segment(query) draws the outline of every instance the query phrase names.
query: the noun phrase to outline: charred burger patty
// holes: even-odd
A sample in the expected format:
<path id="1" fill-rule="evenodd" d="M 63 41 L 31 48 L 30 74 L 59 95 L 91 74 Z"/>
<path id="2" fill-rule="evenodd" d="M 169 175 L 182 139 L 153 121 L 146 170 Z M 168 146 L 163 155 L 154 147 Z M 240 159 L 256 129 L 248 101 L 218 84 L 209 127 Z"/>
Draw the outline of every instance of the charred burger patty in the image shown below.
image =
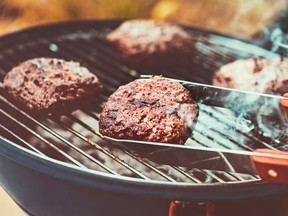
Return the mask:
<path id="1" fill-rule="evenodd" d="M 79 64 L 79 63 L 71 61 L 65 61 L 61 59 L 47 58 L 36 58 L 34 59 L 28 60 L 13 68 L 5 77 L 3 83 L 4 91 L 9 98 L 25 109 L 31 111 L 42 112 L 46 111 L 53 112 L 71 108 L 69 105 L 74 105 L 80 103 L 88 97 L 93 96 L 97 93 L 101 86 L 97 77 Z"/>
<path id="2" fill-rule="evenodd" d="M 273 58 L 269 59 L 265 58 L 250 58 L 248 59 L 241 59 L 222 66 L 215 74 L 212 81 L 213 85 L 237 89 L 262 93 L 275 94 L 281 95 L 288 92 L 288 61 L 284 59 Z"/>
<path id="3" fill-rule="evenodd" d="M 188 59 L 195 54 L 196 46 L 195 48 L 195 43 L 189 34 L 179 26 L 175 24 L 158 21 L 146 20 L 131 20 L 123 23 L 116 29 L 114 31 L 107 35 L 107 40 L 117 48 L 124 58 L 125 62 L 135 67 L 157 67 L 170 66 L 175 64 L 179 66 L 179 60 Z"/>
<path id="4" fill-rule="evenodd" d="M 149 79 L 138 79 L 120 87 L 109 97 L 101 113 L 99 125 L 101 133 L 110 137 L 119 138 L 168 143 L 176 143 L 183 144 L 190 135 L 198 117 L 198 106 L 192 98 L 191 93 L 179 83 L 170 81 L 160 76 L 155 76 Z"/>

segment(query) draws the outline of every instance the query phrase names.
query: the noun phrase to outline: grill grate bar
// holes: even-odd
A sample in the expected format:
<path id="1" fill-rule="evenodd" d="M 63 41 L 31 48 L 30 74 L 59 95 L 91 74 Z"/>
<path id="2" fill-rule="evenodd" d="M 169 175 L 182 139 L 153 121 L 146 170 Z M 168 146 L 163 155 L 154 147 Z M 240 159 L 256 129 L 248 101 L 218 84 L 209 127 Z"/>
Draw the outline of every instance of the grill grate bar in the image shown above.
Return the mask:
<path id="1" fill-rule="evenodd" d="M 234 178 L 240 181 L 245 181 L 245 180 L 242 176 L 238 175 L 234 175 L 233 173 L 229 172 L 226 173 L 228 174 Z M 256 179 L 259 179 L 259 176 L 252 176 Z"/>
<path id="2" fill-rule="evenodd" d="M 202 136 L 210 140 L 215 143 L 215 138 L 217 135 L 222 138 L 223 138 L 224 135 L 220 132 L 213 128 L 208 129 L 212 132 L 208 135 L 209 134 L 205 134 L 204 130 L 206 130 L 207 126 L 208 125 L 204 123 L 199 120 L 197 122 L 198 125 L 197 126 L 199 127 L 197 131 L 196 129 L 195 132 L 198 132 Z M 229 145 L 232 143 L 236 144 L 237 143 L 233 140 L 230 140 L 228 141 L 228 138 L 227 140 L 225 139 L 226 142 L 224 143 L 219 140 L 216 139 L 218 145 L 227 149 L 232 149 L 231 145 Z M 231 141 L 231 143 L 229 142 L 229 141 Z"/>
<path id="3" fill-rule="evenodd" d="M 46 139 L 41 136 L 28 127 L 24 124 L 13 117 L 1 109 L 0 108 L 0 113 L 2 114 L 14 122 L 22 127 L 26 130 L 28 131 L 36 137 L 43 142 L 48 145 L 63 156 L 71 162 L 80 167 L 85 168 L 87 167 L 85 166 L 78 161 L 76 160 L 68 154 L 63 151 L 53 144 Z M 0 97 L 1 101 L 3 99 L 1 95 Z"/>
<path id="4" fill-rule="evenodd" d="M 82 155 L 87 158 L 91 161 L 95 163 L 102 168 L 110 173 L 116 175 L 120 175 L 112 169 L 106 166 L 95 158 L 85 152 L 73 144 L 71 143 L 66 139 L 61 136 L 57 133 L 51 130 L 50 129 L 50 128 L 44 125 L 43 125 L 45 130 L 52 134 L 54 136 L 59 139 L 66 144 L 78 152 Z M 55 120 L 49 119 L 52 121 L 56 123 L 66 129 L 66 127 L 65 127 L 57 121 Z"/>
<path id="5" fill-rule="evenodd" d="M 102 163 L 97 160 L 93 157 L 74 145 L 63 137 L 51 129 L 35 119 L 10 103 L 5 99 L 1 96 L 0 95 L 0 99 L 5 102 L 13 108 L 29 119 L 33 121 L 37 126 L 39 126 L 48 132 L 52 135 L 57 138 L 70 147 L 84 156 L 98 165 L 102 168 L 110 173 L 114 174 L 115 175 L 119 175 L 115 171 L 109 168 Z M 41 136 L 39 135 L 38 135 L 39 137 Z"/>
<path id="6" fill-rule="evenodd" d="M 96 43 L 91 46 L 96 48 L 90 48 L 90 53 L 89 53 L 91 57 L 87 59 L 85 59 L 85 62 L 89 63 L 91 65 L 97 65 L 101 67 L 109 73 L 114 76 L 117 74 L 116 72 L 118 71 L 118 74 L 121 70 L 121 76 L 116 80 L 121 80 L 121 83 L 125 83 L 133 77 L 135 78 L 135 77 L 139 78 L 141 76 L 136 71 L 129 68 L 122 63 L 117 61 L 114 56 L 112 59 L 111 56 L 106 56 L 106 52 L 105 51 L 110 47 L 106 46 L 104 49 L 98 48 L 101 47 L 101 46 L 99 42 Z M 62 49 L 63 49 L 67 52 L 72 53 L 76 56 L 83 59 L 83 55 L 87 55 L 87 49 L 85 50 L 84 48 L 85 46 L 85 42 L 82 44 L 82 39 L 79 44 L 84 45 L 84 46 L 78 46 L 76 42 L 76 46 L 72 46 L 67 42 L 62 42 L 61 44 Z M 93 53 L 93 50 L 98 52 L 97 54 Z M 106 69 L 109 68 L 109 70 Z"/>
<path id="7" fill-rule="evenodd" d="M 29 148 L 35 152 L 43 156 L 46 155 L 44 154 L 36 148 L 26 141 L 10 130 L 2 125 L 3 124 L 0 124 L 0 128 L 4 130 L 11 135 L 20 141 Z"/>
<path id="8" fill-rule="evenodd" d="M 90 47 L 91 55 L 95 54 L 94 55 L 92 62 L 95 58 L 101 60 L 101 62 L 108 66 L 109 68 L 113 68 L 113 70 L 121 71 L 125 75 L 126 75 L 128 79 L 131 79 L 131 76 L 135 78 L 136 77 L 140 77 L 140 74 L 135 71 L 135 70 L 128 67 L 124 64 L 119 54 L 116 54 L 113 48 L 103 40 L 99 41 L 95 41 L 95 43 L 93 43 L 86 41 L 82 39 L 79 39 L 79 44 L 81 44 L 81 46 L 79 46 L 77 42 L 76 45 L 78 52 L 79 50 L 84 54 L 88 47 Z M 113 76 L 116 74 L 112 72 Z M 127 82 L 127 79 L 123 81 Z"/>
<path id="9" fill-rule="evenodd" d="M 167 180 L 171 182 L 177 182 L 176 180 L 165 174 L 155 167 L 147 162 L 146 162 L 144 158 L 140 158 L 140 157 L 133 154 L 126 150 L 123 150 L 123 152 L 124 152 L 131 157 L 144 165 L 152 170 L 156 173 L 158 174 Z"/>
<path id="10" fill-rule="evenodd" d="M 146 162 L 143 158 L 138 158 L 140 157 L 133 154 L 128 150 L 123 150 L 124 152 L 135 159 L 151 169 L 163 177 L 172 182 L 175 181 L 175 180 L 166 175 L 162 172 L 152 165 Z M 170 166 L 191 180 L 195 182 L 199 183 L 201 182 L 190 175 L 179 168 L 175 166 Z M 86 111 L 84 111 L 92 117 L 99 121 L 99 117 L 93 113 Z M 98 131 L 93 130 L 89 130 L 92 132 L 96 135 L 101 138 L 97 132 Z"/>
<path id="11" fill-rule="evenodd" d="M 222 127 L 225 126 L 227 127 L 227 130 L 234 131 L 232 132 L 234 133 L 229 135 L 229 140 L 231 140 L 235 145 L 240 147 L 241 148 L 249 151 L 253 151 L 253 147 L 252 149 L 251 147 L 241 143 L 241 142 L 232 139 L 236 137 L 241 136 L 249 137 L 251 139 L 256 140 L 256 138 L 248 133 L 242 132 L 238 129 L 235 127 L 235 123 L 234 126 L 231 120 L 230 122 L 226 117 L 226 122 L 225 122 L 222 120 L 225 115 L 225 114 L 215 107 L 210 107 L 202 106 L 201 109 L 202 113 L 207 115 L 208 117 L 212 111 L 213 113 L 213 120 L 215 121 L 215 125 L 216 123 L 221 124 Z M 217 116 L 214 115 L 218 112 L 221 115 Z M 225 136 L 223 133 L 221 136 Z M 236 118 L 232 120 L 235 120 L 236 122 Z M 263 143 L 262 143 L 263 145 L 265 144 Z M 213 130 L 215 130 L 214 128 Z"/>
<path id="12" fill-rule="evenodd" d="M 277 150 L 278 149 L 272 146 L 268 143 L 258 138 L 256 133 L 252 131 L 250 132 L 252 133 L 244 133 L 240 131 L 236 128 L 234 126 L 235 131 L 240 134 L 245 136 L 250 139 L 253 140 L 258 143 L 262 145 L 263 145 L 263 147 L 269 148 L 275 150 Z M 210 107 L 208 108 L 214 110 L 212 111 L 214 115 L 218 113 L 222 116 L 217 117 L 216 120 L 226 125 L 232 127 L 231 122 L 226 119 L 226 122 L 225 122 L 222 120 L 225 113 L 224 113 L 220 110 L 215 107 Z M 243 148 L 247 150 L 252 150 L 254 149 L 244 144 L 242 144 L 238 142 L 237 144 Z M 210 111 L 203 110 L 204 112 L 208 114 L 209 112 Z"/>
<path id="13" fill-rule="evenodd" d="M 87 138 L 78 132 L 66 125 L 65 123 L 61 122 L 56 122 L 60 125 L 78 137 L 94 147 L 98 150 L 105 154 L 119 163 L 131 171 L 136 174 L 140 177 L 144 179 L 149 179 L 149 178 L 128 164 L 123 161 L 119 158 L 114 155 L 94 142 L 90 139 Z M 81 124 L 83 123 L 79 121 L 73 116 L 68 116 L 78 123 Z M 92 128 L 90 131 L 94 132 L 93 131 Z M 84 126 L 83 124 L 82 126 Z"/>
<path id="14" fill-rule="evenodd" d="M 83 46 L 81 47 L 77 47 L 83 50 L 87 49 L 89 47 L 94 47 L 95 50 L 97 51 L 97 50 L 104 54 L 105 54 L 105 58 L 107 55 L 107 59 L 113 59 L 113 62 L 116 64 L 114 65 L 118 65 L 125 70 L 126 73 L 129 73 L 131 69 L 125 65 L 125 64 L 122 59 L 122 58 L 117 52 L 117 50 L 115 53 L 115 50 L 109 43 L 104 40 L 98 41 L 93 41 L 93 42 L 80 39 L 81 43 L 83 43 Z"/>
<path id="15" fill-rule="evenodd" d="M 223 180 L 214 174 L 212 171 L 208 170 L 204 170 L 202 171 L 201 169 L 201 171 L 206 173 L 210 176 L 217 181 L 221 183 L 225 183 L 226 181 Z"/>
<path id="16" fill-rule="evenodd" d="M 203 183 L 201 181 L 189 174 L 180 168 L 175 166 L 172 166 L 173 168 L 183 175 L 191 180 L 196 183 L 200 183 L 198 184 Z"/>

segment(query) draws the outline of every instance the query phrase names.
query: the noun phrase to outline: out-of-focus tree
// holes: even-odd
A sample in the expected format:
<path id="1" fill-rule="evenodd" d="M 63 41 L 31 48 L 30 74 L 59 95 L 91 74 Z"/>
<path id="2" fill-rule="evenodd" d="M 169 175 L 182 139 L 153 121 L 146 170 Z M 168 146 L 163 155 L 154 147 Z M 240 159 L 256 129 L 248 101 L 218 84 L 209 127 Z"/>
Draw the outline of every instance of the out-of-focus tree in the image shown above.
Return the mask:
<path id="1" fill-rule="evenodd" d="M 231 1 L 225 0 L 159 0 L 157 3 L 151 13 L 151 17 L 157 19 L 161 19 L 178 22 L 185 24 L 203 28 L 206 28 L 220 31 L 237 36 L 249 38 L 266 29 L 279 15 L 282 11 L 287 10 L 288 0 L 278 0 L 277 3 L 273 0 L 235 0 Z"/>
<path id="2" fill-rule="evenodd" d="M 73 19 L 93 19 L 116 18 L 148 18 L 159 19 L 177 22 L 189 25 L 221 31 L 227 33 L 245 37 L 253 37 L 256 33 L 260 32 L 272 22 L 279 14 L 283 9 L 287 8 L 287 0 L 278 0 L 276 4 L 274 0 L 235 0 L 231 1 L 225 0 L 85 0 L 81 1 L 77 0 L 0 0 L 0 34 L 20 29 L 24 27 L 49 22 L 54 22 Z"/>
<path id="3" fill-rule="evenodd" d="M 92 19 L 115 18 L 148 18 L 151 10 L 157 1 L 158 0 L 123 0 L 119 1 L 115 0 L 86 0 L 82 1 L 76 0 L 0 0 L 0 33 L 8 32 L 29 26 L 43 23 L 52 22 L 75 19 Z"/>

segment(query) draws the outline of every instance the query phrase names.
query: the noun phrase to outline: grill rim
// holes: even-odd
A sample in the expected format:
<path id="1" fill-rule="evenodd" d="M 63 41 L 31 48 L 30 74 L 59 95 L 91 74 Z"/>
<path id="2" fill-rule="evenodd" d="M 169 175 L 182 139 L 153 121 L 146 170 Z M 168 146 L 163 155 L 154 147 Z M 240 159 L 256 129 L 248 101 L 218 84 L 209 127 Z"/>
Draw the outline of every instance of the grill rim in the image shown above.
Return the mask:
<path id="1" fill-rule="evenodd" d="M 251 194 L 256 197 L 282 193 L 288 190 L 287 188 L 280 185 L 264 182 L 258 179 L 254 180 L 249 180 L 225 183 L 201 183 L 201 185 L 195 183 L 175 182 L 177 183 L 152 180 L 136 179 L 131 177 L 119 176 L 114 175 L 92 170 L 86 170 L 53 159 L 45 156 L 38 155 L 32 151 L 24 148 L 10 141 L 0 137 L 0 141 L 2 145 L 0 148 L 2 156 L 6 157 L 34 170 L 40 172 L 44 171 L 37 168 L 37 163 L 42 166 L 46 166 L 55 171 L 63 168 L 64 173 L 58 172 L 58 174 L 64 174 L 68 172 L 74 175 L 72 179 L 66 178 L 64 179 L 68 181 L 75 181 L 77 177 L 81 176 L 86 177 L 77 183 L 84 183 L 85 178 L 93 178 L 93 185 L 96 186 L 100 179 L 102 179 L 107 182 L 110 181 L 117 184 L 121 183 L 121 187 L 128 189 L 127 186 L 132 188 L 131 192 L 136 193 L 136 188 L 142 192 L 139 194 L 147 193 L 146 186 L 153 187 L 153 194 L 156 194 L 160 197 L 186 199 L 200 199 L 204 196 L 207 201 L 207 196 L 214 200 L 225 199 L 240 199 L 251 198 Z M 85 20 L 67 21 L 30 27 L 17 32 L 10 33 L 0 37 L 0 41 L 3 45 L 4 41 L 13 43 L 13 38 L 25 35 L 25 37 L 29 37 L 30 35 L 38 32 L 44 30 L 65 28 L 65 30 L 79 26 L 104 26 L 107 24 L 116 26 L 125 20 L 113 19 L 110 20 Z M 236 39 L 219 33 L 191 27 L 189 29 L 206 33 L 209 35 L 216 34 L 216 36 L 221 36 L 235 40 Z M 22 157 L 17 159 L 7 156 L 12 153 Z M 46 174 L 51 175 L 52 173 L 46 172 Z M 165 189 L 165 193 L 161 191 Z M 8 46 L 5 42 L 5 46 Z"/>

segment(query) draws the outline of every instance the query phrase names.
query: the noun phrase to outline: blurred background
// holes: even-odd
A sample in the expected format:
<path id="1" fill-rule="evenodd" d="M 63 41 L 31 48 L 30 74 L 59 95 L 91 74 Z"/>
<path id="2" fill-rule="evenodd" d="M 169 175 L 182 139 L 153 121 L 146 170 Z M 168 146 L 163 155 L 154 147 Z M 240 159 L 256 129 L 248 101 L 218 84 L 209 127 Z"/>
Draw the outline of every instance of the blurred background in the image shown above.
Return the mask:
<path id="1" fill-rule="evenodd" d="M 251 38 L 256 37 L 266 31 L 278 18 L 287 8 L 288 0 L 235 0 L 231 1 L 225 0 L 120 0 L 87 0 L 83 1 L 75 0 L 0 0 L 0 35 L 18 30 L 24 28 L 44 23 L 61 21 L 75 19 L 100 19 L 123 18 L 149 18 L 172 21 L 192 26 L 214 30 L 244 38 Z"/>

